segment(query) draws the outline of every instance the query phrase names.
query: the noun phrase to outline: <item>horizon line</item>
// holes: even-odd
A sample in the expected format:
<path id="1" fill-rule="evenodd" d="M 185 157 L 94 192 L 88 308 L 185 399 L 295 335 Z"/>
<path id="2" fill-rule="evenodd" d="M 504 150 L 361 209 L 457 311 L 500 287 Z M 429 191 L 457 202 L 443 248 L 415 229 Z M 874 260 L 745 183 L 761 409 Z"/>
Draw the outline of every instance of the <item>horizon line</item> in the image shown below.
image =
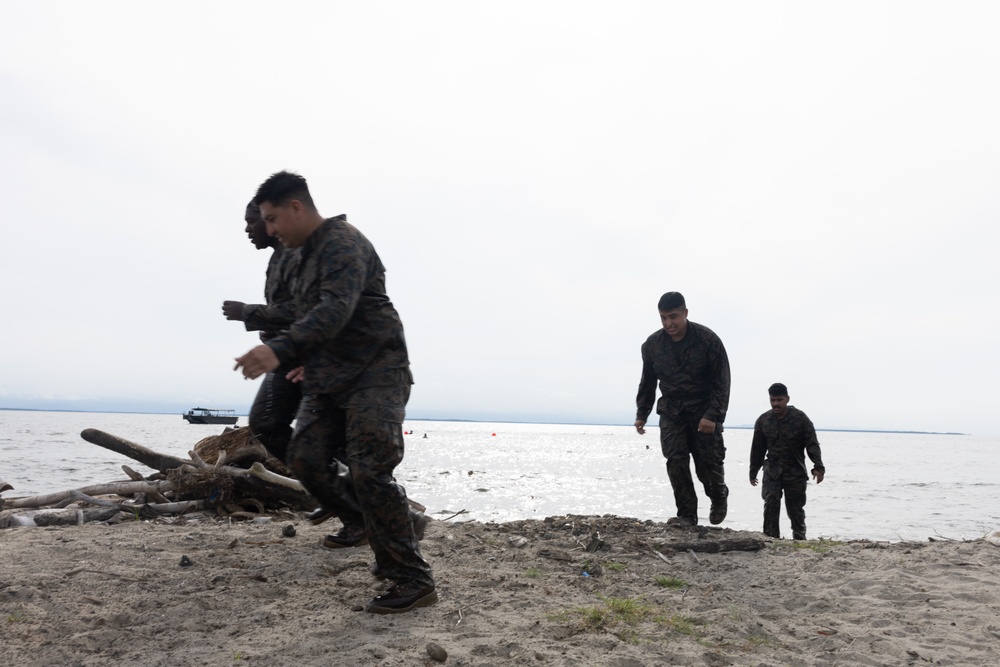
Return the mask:
<path id="1" fill-rule="evenodd" d="M 495 419 L 446 418 L 418 417 L 410 417 L 405 421 L 432 421 L 462 423 L 540 424 L 551 425 L 617 426 L 629 427 L 633 425 L 625 423 L 523 420 Z M 166 412 L 144 411 L 110 410 L 57 409 L 49 408 L 16 408 L 0 407 L 0 411 L 17 411 L 106 414 L 164 415 L 183 414 L 172 411 Z M 816 427 L 816 432 L 876 433 L 926 435 L 944 435 L 965 436 L 969 433 L 911 430 L 856 428 L 825 428 Z M 750 425 L 731 425 L 724 428 L 740 430 L 753 430 L 754 426 Z M 248 417 L 248 414 L 236 413 L 240 417 Z"/>

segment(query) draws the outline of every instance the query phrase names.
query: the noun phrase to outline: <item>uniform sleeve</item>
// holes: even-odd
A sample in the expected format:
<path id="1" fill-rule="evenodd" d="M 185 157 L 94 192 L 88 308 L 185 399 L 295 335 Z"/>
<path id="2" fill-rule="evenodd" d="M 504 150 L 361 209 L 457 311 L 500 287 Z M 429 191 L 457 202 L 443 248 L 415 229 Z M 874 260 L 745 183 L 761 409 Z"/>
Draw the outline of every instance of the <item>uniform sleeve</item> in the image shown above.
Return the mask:
<path id="1" fill-rule="evenodd" d="M 261 331 L 276 332 L 286 329 L 295 319 L 295 302 L 291 287 L 291 282 L 297 263 L 298 254 L 295 250 L 287 249 L 275 250 L 268 264 L 265 286 L 266 305 L 260 304 L 249 304 L 244 307 L 244 320 L 247 331 Z"/>
<path id="2" fill-rule="evenodd" d="M 816 469 L 825 472 L 825 467 L 822 461 L 820 445 L 816 433 L 815 429 L 810 419 L 806 417 L 803 429 L 803 433 L 805 440 L 805 448 L 806 452 Z"/>
<path id="3" fill-rule="evenodd" d="M 367 270 L 367 261 L 360 247 L 355 246 L 340 249 L 324 248 L 322 257 L 316 258 L 320 265 L 320 302 L 288 327 L 287 331 L 267 342 L 282 363 L 295 359 L 306 359 L 310 352 L 336 337 L 348 322 L 359 302 L 365 285 Z"/>
<path id="4" fill-rule="evenodd" d="M 727 414 L 731 385 L 730 368 L 727 353 L 720 339 L 713 335 L 710 347 L 709 358 L 711 377 L 711 389 L 709 397 L 709 405 L 703 417 L 717 423 L 723 423 Z"/>
<path id="5" fill-rule="evenodd" d="M 763 432 L 762 422 L 759 418 L 755 424 L 750 456 L 749 478 L 752 479 L 756 478 L 758 473 L 763 465 L 767 449 L 766 437 Z"/>
<path id="6" fill-rule="evenodd" d="M 286 328 L 295 321 L 293 304 L 287 303 L 270 305 L 256 304 L 249 304 L 244 307 L 244 322 L 247 331 L 278 331 Z"/>
<path id="7" fill-rule="evenodd" d="M 647 344 L 642 345 L 642 373 L 636 399 L 637 408 L 636 417 L 637 421 L 646 421 L 652 411 L 655 400 L 656 384 L 657 380 L 653 364 L 647 349 Z"/>

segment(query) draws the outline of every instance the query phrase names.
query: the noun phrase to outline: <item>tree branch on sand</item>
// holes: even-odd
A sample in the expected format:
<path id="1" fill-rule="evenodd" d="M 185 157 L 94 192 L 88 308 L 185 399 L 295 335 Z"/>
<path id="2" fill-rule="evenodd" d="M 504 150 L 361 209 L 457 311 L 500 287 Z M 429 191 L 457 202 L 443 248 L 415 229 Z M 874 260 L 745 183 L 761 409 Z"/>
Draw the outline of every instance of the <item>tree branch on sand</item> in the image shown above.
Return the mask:
<path id="1" fill-rule="evenodd" d="M 100 484 L 32 497 L 0 498 L 0 528 L 15 525 L 62 525 L 179 515 L 197 510 L 211 510 L 229 519 L 251 519 L 269 510 L 284 509 L 299 511 L 312 509 L 318 504 L 290 474 L 283 464 L 272 457 L 247 428 L 226 429 L 222 434 L 205 438 L 196 443 L 186 459 L 161 453 L 125 439 L 96 429 L 86 429 L 80 434 L 84 440 L 137 461 L 156 471 L 146 477 L 126 465 L 121 466 L 129 480 Z M 0 480 L 0 493 L 11 490 L 11 486 Z"/>
<path id="2" fill-rule="evenodd" d="M 728 539 L 708 540 L 687 543 L 681 542 L 667 542 L 655 547 L 659 552 L 668 554 L 683 552 L 719 553 L 733 551 L 758 551 L 764 548 L 765 544 L 764 540 L 749 538 L 743 539 Z"/>

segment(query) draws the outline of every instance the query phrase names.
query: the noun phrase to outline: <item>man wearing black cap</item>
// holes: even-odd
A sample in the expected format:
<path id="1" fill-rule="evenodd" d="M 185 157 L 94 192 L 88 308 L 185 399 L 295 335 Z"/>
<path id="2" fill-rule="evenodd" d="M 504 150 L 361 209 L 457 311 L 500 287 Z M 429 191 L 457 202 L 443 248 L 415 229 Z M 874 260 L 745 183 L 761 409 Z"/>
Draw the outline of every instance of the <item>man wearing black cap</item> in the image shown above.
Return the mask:
<path id="1" fill-rule="evenodd" d="M 727 513 L 728 488 L 725 483 L 724 468 L 725 449 L 722 432 L 730 395 L 730 370 L 726 351 L 719 337 L 705 326 L 688 321 L 685 298 L 678 292 L 667 292 L 659 299 L 658 306 L 662 328 L 651 335 L 642 346 L 643 369 L 637 396 L 636 430 L 644 435 L 646 421 L 653 408 L 657 381 L 662 395 L 656 405 L 659 422 L 661 447 L 675 499 L 678 514 L 667 523 L 691 526 L 698 524 L 698 499 L 690 473 L 690 460 L 694 460 L 696 474 L 711 502 L 709 519 L 712 524 L 721 524 Z"/>
<path id="2" fill-rule="evenodd" d="M 786 386 L 780 382 L 768 387 L 771 409 L 756 420 L 751 450 L 749 475 L 751 485 L 758 486 L 757 473 L 764 466 L 762 493 L 764 504 L 763 532 L 770 537 L 780 538 L 779 520 L 781 500 L 784 493 L 786 510 L 792 526 L 793 539 L 806 540 L 805 510 L 806 492 L 809 475 L 804 454 L 808 455 L 813 464 L 811 474 L 818 484 L 823 481 L 825 472 L 819 443 L 812 423 L 805 413 L 788 404 L 789 398 Z"/>

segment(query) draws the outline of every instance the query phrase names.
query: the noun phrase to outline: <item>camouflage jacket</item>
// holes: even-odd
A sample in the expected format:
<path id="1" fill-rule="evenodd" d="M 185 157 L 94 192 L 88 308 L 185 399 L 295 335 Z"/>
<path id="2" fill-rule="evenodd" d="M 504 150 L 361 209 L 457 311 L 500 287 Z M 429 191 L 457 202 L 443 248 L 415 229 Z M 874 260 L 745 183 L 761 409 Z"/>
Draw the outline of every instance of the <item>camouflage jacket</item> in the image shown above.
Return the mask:
<path id="1" fill-rule="evenodd" d="M 291 282 L 297 264 L 298 252 L 293 249 L 285 249 L 279 245 L 274 248 L 267 267 L 265 286 L 265 297 L 266 305 L 258 304 L 247 304 L 244 308 L 244 321 L 247 331 L 259 331 L 266 332 L 261 338 L 266 340 L 285 328 L 295 320 L 295 310 Z"/>
<path id="2" fill-rule="evenodd" d="M 386 292 L 384 267 L 371 242 L 342 215 L 324 221 L 299 250 L 299 259 L 293 285 L 296 319 L 283 333 L 267 342 L 283 365 L 295 360 L 305 365 L 304 394 L 331 394 L 363 386 L 373 386 L 386 377 L 396 378 L 397 374 L 379 373 L 391 369 L 408 368 L 409 364 L 402 323 Z"/>
<path id="3" fill-rule="evenodd" d="M 658 380 L 661 396 L 655 407 L 658 414 L 676 418 L 706 418 L 721 425 L 725 419 L 728 406 L 731 380 L 727 353 L 719 337 L 705 326 L 689 321 L 685 338 L 676 344 L 662 328 L 650 336 L 641 347 L 643 364 L 637 397 L 637 420 L 646 421 L 653 407 Z"/>
<path id="4" fill-rule="evenodd" d="M 825 471 L 821 456 L 821 451 L 813 424 L 806 414 L 793 406 L 788 406 L 785 416 L 779 420 L 771 410 L 763 414 L 756 420 L 751 450 L 749 475 L 750 479 L 756 478 L 759 471 L 766 461 L 765 475 L 774 478 L 782 476 L 809 479 L 809 470 L 806 466 L 804 453 L 807 453 L 815 468 L 821 471 Z"/>

